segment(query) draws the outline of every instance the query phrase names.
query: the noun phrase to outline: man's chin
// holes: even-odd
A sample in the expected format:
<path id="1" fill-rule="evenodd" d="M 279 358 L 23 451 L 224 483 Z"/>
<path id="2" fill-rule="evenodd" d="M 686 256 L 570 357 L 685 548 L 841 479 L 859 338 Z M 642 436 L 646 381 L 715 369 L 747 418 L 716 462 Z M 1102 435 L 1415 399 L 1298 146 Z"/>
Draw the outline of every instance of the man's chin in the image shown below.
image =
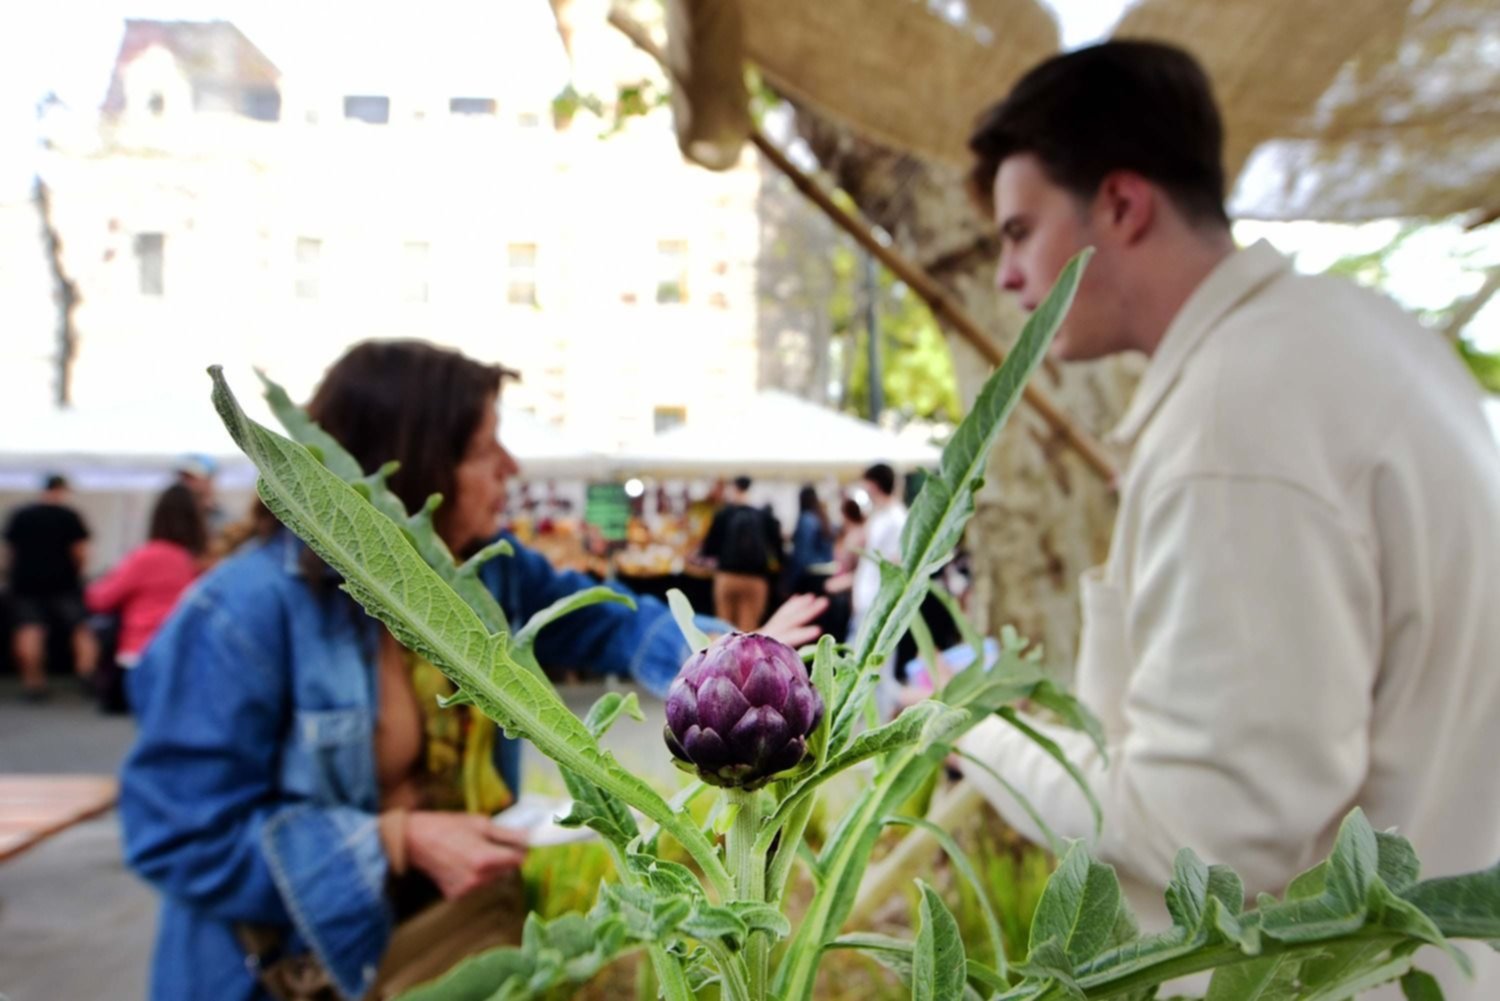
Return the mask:
<path id="1" fill-rule="evenodd" d="M 1079 356 L 1076 346 L 1068 336 L 1066 330 L 1059 330 L 1049 347 L 1048 352 L 1049 359 L 1054 362 L 1069 362 L 1085 360 Z"/>

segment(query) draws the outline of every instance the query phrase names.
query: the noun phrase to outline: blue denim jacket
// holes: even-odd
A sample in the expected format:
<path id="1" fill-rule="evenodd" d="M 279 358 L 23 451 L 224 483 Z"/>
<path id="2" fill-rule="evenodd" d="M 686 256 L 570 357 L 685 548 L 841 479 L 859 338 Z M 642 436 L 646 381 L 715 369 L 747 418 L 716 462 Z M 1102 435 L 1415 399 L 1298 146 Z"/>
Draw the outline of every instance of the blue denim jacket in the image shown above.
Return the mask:
<path id="1" fill-rule="evenodd" d="M 156 1001 L 238 1001 L 265 997 L 232 931 L 239 921 L 286 928 L 290 950 L 315 950 L 346 997 L 359 998 L 369 989 L 393 925 L 385 894 L 387 861 L 377 830 L 378 795 L 374 767 L 377 637 L 376 624 L 332 585 L 315 592 L 301 573 L 299 541 L 284 532 L 227 560 L 186 593 L 131 673 L 129 694 L 140 724 L 138 737 L 122 768 L 120 806 L 126 861 L 163 896 L 149 995 Z M 637 611 L 605 604 L 576 612 L 541 633 L 536 647 L 540 663 L 632 678 L 660 696 L 690 652 L 663 602 L 639 597 Z M 556 599 L 594 583 L 586 575 L 555 572 L 544 558 L 511 541 L 517 554 L 490 562 L 482 575 L 515 627 Z M 497 763 L 511 788 L 519 788 L 519 745 L 504 740 L 497 745 Z M 726 625 L 704 618 L 702 628 L 724 632 Z"/>

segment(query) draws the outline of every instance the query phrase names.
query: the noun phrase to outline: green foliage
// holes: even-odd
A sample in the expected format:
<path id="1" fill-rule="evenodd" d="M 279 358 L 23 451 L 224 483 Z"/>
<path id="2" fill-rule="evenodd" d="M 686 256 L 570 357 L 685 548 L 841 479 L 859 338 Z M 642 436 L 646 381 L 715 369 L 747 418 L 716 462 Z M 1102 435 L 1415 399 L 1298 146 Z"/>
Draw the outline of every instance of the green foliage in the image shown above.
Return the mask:
<path id="1" fill-rule="evenodd" d="M 957 422 L 961 409 L 952 352 L 926 301 L 882 266 L 877 269 L 876 289 L 881 385 L 885 405 L 911 417 Z M 848 385 L 843 407 L 853 413 L 868 416 L 870 409 L 869 333 L 865 310 L 865 286 L 861 276 L 863 251 L 846 245 L 836 248 L 832 261 L 836 285 L 828 306 L 839 348 L 848 366 Z"/>
<path id="2" fill-rule="evenodd" d="M 785 178 L 768 177 L 759 202 L 762 236 L 758 297 L 765 330 L 803 332 L 813 359 L 800 353 L 784 358 L 778 355 L 779 343 L 765 346 L 771 362 L 781 367 L 790 386 L 797 386 L 806 373 L 837 386 L 835 394 L 844 410 L 860 416 L 869 416 L 868 332 L 865 304 L 864 250 L 821 214 L 807 212 L 802 197 Z M 962 411 L 952 354 L 943 333 L 922 298 L 882 266 L 876 273 L 876 300 L 879 317 L 881 382 L 886 408 L 910 417 L 956 422 Z M 859 214 L 848 195 L 834 189 L 833 200 Z M 799 384 L 820 394 L 829 387 L 803 382 Z"/>
<path id="3" fill-rule="evenodd" d="M 1493 938 L 1500 933 L 1500 869 L 1419 884 L 1412 846 L 1397 836 L 1377 833 L 1357 808 L 1344 820 L 1330 858 L 1291 883 L 1282 899 L 1262 895 L 1255 909 L 1244 909 L 1242 880 L 1226 866 L 1206 866 L 1188 849 L 1180 852 L 1166 898 L 1174 926 L 1160 934 L 1140 936 L 1111 869 L 1090 859 L 1081 844 L 1073 846 L 1048 885 L 1035 915 L 1023 981 L 999 996 L 1002 1001 L 1036 1001 L 1070 998 L 1149 997 L 1151 987 L 1189 974 L 1213 969 L 1207 1001 L 1282 1001 L 1343 998 L 1406 976 L 1412 991 L 1425 991 L 1432 983 L 1426 976 L 1411 976 L 1413 954 L 1423 945 L 1439 946 L 1464 968 L 1467 960 L 1448 943 L 1448 936 Z"/>
<path id="4" fill-rule="evenodd" d="M 567 128 L 579 112 L 586 112 L 603 122 L 603 129 L 598 138 L 608 138 L 623 130 L 632 118 L 643 117 L 667 105 L 671 95 L 651 80 L 644 78 L 638 80 L 619 83 L 612 98 L 579 91 L 571 82 L 552 100 L 552 111 L 554 122 L 558 128 Z"/>
<path id="5" fill-rule="evenodd" d="M 1485 390 L 1493 394 L 1500 394 L 1500 352 L 1494 353 L 1483 352 L 1466 341 L 1460 339 L 1456 345 L 1459 356 Z"/>

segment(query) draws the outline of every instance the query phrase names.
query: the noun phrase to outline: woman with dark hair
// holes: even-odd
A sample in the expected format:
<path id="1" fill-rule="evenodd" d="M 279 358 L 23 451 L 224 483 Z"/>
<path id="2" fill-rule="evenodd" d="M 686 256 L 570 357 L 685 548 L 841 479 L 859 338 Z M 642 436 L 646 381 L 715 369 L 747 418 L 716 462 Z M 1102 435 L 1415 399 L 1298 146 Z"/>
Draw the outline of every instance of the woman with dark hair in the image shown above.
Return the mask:
<path id="1" fill-rule="evenodd" d="M 88 586 L 84 598 L 91 614 L 117 614 L 121 623 L 114 662 L 127 670 L 135 666 L 147 644 L 171 612 L 179 598 L 200 572 L 206 544 L 206 530 L 202 513 L 192 493 L 183 485 L 172 485 L 159 496 L 153 508 L 147 542 L 128 553 L 111 572 Z"/>
<path id="2" fill-rule="evenodd" d="M 379 995 L 401 971 L 381 967 L 396 924 L 435 900 L 491 901 L 464 912 L 470 947 L 494 926 L 484 915 L 519 903 L 500 890 L 524 859 L 524 836 L 490 821 L 520 787 L 519 747 L 470 707 L 439 708 L 437 698 L 453 691 L 438 669 L 404 648 L 337 587 L 338 579 L 291 534 L 266 517 L 260 536 L 205 577 L 174 614 L 131 676 L 131 699 L 140 719 L 140 737 L 123 767 L 120 805 L 127 862 L 163 893 L 150 997 L 240 999 Z M 310 415 L 369 471 L 393 459 L 402 464 L 388 484 L 411 510 L 441 492 L 434 526 L 458 559 L 495 538 L 516 462 L 497 437 L 497 402 L 506 371 L 418 341 L 358 344 L 330 369 L 308 407 Z M 541 664 L 631 677 L 655 694 L 664 693 L 689 651 L 664 603 L 640 597 L 636 611 L 617 604 L 593 605 L 542 631 L 534 648 Z M 508 536 L 516 554 L 489 562 L 480 574 L 516 628 L 540 608 L 595 582 L 581 574 L 560 573 Z M 766 626 L 789 643 L 809 638 L 794 608 Z M 424 942 L 416 953 L 454 946 L 451 941 Z M 724 624 L 705 618 L 702 628 L 723 632 Z"/>
<path id="3" fill-rule="evenodd" d="M 813 485 L 805 484 L 799 492 L 799 512 L 792 536 L 792 545 L 787 582 L 790 593 L 806 590 L 805 579 L 810 567 L 831 562 L 833 558 L 833 532 L 826 508 Z"/>

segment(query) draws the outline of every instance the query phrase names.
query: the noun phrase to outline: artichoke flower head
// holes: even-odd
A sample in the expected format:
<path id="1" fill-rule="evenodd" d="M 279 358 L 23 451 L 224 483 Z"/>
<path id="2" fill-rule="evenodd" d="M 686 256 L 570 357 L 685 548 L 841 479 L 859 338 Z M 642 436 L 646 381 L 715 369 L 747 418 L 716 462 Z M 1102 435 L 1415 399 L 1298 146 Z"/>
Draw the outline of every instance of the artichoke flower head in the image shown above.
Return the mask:
<path id="1" fill-rule="evenodd" d="M 775 639 L 757 634 L 729 633 L 688 659 L 667 694 L 665 740 L 673 755 L 710 784 L 753 790 L 798 765 L 807 753 L 807 739 L 822 718 L 824 705 L 796 651 Z"/>

